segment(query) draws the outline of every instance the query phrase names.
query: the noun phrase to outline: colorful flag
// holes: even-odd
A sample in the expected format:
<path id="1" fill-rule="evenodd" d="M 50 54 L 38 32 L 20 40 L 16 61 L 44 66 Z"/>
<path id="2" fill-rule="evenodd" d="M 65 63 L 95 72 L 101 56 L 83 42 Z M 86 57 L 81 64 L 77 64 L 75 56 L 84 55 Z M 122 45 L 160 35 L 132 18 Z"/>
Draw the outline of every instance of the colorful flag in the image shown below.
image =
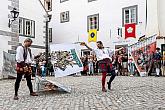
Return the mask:
<path id="1" fill-rule="evenodd" d="M 129 38 L 130 37 L 136 38 L 136 24 L 134 23 L 132 24 L 125 24 L 125 39 Z"/>
<path id="2" fill-rule="evenodd" d="M 88 35 L 89 34 L 88 38 L 88 42 L 96 42 L 97 40 L 97 30 L 95 29 L 89 30 L 89 31 Z"/>
<path id="3" fill-rule="evenodd" d="M 77 45 L 75 44 L 52 44 L 50 45 L 51 57 L 51 61 L 53 65 L 54 69 L 55 76 L 56 78 L 58 77 L 62 77 L 67 76 L 72 74 L 77 73 L 83 70 L 83 66 L 81 61 L 77 53 L 76 48 Z"/>

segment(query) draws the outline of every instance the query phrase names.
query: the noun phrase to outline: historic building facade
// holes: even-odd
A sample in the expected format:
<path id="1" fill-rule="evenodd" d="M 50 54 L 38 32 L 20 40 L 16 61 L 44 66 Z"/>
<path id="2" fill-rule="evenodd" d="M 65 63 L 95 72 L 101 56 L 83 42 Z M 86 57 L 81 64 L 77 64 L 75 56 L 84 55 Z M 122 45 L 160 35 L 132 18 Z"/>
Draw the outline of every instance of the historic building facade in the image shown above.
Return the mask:
<path id="1" fill-rule="evenodd" d="M 22 45 L 23 41 L 28 37 L 29 37 L 33 40 L 32 51 L 35 54 L 39 54 L 37 53 L 45 51 L 45 33 L 46 27 L 45 27 L 47 15 L 48 15 L 45 9 L 40 0 L 4 0 L 2 4 L 0 4 L 0 15 L 1 13 L 0 20 L 0 45 L 1 43 L 0 50 L 0 77 L 1 79 L 2 75 L 4 56 L 4 52 L 11 54 L 15 54 L 16 51 L 15 51 L 18 45 Z M 15 10 L 15 11 L 19 12 L 19 16 L 14 21 L 11 13 L 11 12 L 14 8 Z"/>
<path id="2" fill-rule="evenodd" d="M 164 22 L 163 19 L 164 18 L 163 13 L 165 10 L 163 4 L 165 4 L 163 0 L 132 0 L 130 3 L 130 0 L 115 0 L 117 1 L 111 0 L 106 1 L 100 0 L 52 0 L 52 20 L 50 24 L 53 29 L 53 43 L 62 43 L 66 42 L 71 43 L 83 41 L 88 42 L 88 33 L 90 29 L 97 29 L 97 40 L 102 40 L 106 47 L 114 47 L 114 45 L 123 45 L 132 44 L 138 41 L 139 38 L 143 36 L 149 37 L 155 34 L 163 36 L 165 31 L 163 27 Z M 135 37 L 126 37 L 125 30 L 126 24 L 135 24 Z M 89 43 L 89 45 L 94 46 L 94 43 Z"/>

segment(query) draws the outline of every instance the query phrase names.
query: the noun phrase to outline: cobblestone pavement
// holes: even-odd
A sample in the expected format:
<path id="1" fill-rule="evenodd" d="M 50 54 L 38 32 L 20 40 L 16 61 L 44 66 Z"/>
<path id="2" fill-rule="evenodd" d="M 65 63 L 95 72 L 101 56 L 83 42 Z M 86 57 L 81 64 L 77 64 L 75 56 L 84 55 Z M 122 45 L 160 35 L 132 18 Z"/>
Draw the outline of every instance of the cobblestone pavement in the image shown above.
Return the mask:
<path id="1" fill-rule="evenodd" d="M 55 80 L 72 87 L 71 93 L 68 93 L 56 91 L 46 92 L 40 92 L 38 97 L 29 96 L 29 92 L 26 85 L 26 81 L 22 81 L 19 91 L 19 100 L 17 101 L 13 100 L 14 87 L 13 87 L 15 80 L 0 80 L 0 110 L 165 110 L 165 77 L 133 77 L 121 76 L 117 76 L 113 83 L 112 88 L 113 90 L 103 93 L 101 90 L 101 76 L 86 76 L 76 77 L 70 76 L 68 77 L 60 78 Z M 107 76 L 107 81 L 109 78 Z"/>

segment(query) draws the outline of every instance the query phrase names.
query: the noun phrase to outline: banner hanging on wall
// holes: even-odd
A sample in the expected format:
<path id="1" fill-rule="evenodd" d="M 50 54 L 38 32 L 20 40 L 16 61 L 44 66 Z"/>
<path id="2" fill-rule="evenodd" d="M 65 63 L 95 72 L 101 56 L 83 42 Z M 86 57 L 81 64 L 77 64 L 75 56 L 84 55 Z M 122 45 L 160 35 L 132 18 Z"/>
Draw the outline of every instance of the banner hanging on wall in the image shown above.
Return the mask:
<path id="1" fill-rule="evenodd" d="M 15 67 L 16 69 L 16 64 L 15 55 L 13 55 L 3 51 L 3 75 L 5 76 L 9 76 L 16 77 L 16 72 Z"/>
<path id="2" fill-rule="evenodd" d="M 97 30 L 95 29 L 89 30 L 89 31 L 88 35 L 89 33 L 88 38 L 88 42 L 97 42 Z"/>
<path id="3" fill-rule="evenodd" d="M 132 24 L 125 24 L 125 39 L 129 38 L 130 37 L 136 38 L 136 24 L 134 23 Z"/>

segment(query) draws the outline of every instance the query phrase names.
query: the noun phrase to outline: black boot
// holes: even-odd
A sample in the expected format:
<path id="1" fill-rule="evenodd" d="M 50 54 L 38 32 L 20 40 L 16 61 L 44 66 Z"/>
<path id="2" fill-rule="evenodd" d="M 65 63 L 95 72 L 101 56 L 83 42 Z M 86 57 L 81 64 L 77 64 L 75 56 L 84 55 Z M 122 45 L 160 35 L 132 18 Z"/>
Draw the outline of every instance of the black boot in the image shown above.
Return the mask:
<path id="1" fill-rule="evenodd" d="M 14 95 L 14 100 L 18 100 L 19 99 L 17 95 Z"/>
<path id="2" fill-rule="evenodd" d="M 108 82 L 107 81 L 108 89 L 111 90 L 111 84 Z"/>

